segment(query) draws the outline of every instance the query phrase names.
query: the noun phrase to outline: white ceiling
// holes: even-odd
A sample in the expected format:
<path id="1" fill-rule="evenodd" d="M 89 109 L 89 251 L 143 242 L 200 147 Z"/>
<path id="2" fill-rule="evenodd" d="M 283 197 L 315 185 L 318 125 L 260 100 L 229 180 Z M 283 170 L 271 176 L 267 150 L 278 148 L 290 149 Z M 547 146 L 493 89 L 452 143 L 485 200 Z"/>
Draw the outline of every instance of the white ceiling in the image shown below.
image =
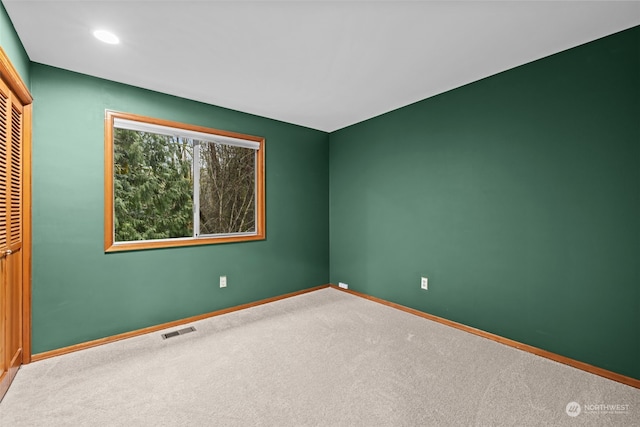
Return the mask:
<path id="1" fill-rule="evenodd" d="M 333 131 L 428 97 L 621 30 L 640 25 L 640 2 L 634 1 L 256 1 L 118 1 L 2 0 L 31 60 L 40 63 L 325 131 Z M 106 28 L 120 36 L 121 45 L 105 45 L 92 37 L 93 29 Z"/>

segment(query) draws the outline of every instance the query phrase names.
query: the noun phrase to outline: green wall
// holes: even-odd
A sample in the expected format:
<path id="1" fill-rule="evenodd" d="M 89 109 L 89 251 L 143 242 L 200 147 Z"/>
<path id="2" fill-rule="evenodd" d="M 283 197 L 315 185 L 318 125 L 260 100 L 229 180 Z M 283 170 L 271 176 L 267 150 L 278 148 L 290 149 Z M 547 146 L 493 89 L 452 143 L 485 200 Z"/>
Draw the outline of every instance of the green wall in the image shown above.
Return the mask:
<path id="1" fill-rule="evenodd" d="M 491 77 L 330 134 L 330 282 L 344 281 L 357 290 L 636 378 L 640 376 L 640 26 Z M 420 275 L 429 276 L 429 291 L 420 290 Z"/>
<path id="2" fill-rule="evenodd" d="M 33 152 L 33 354 L 41 352 L 283 294 L 328 283 L 328 134 L 322 132 L 86 76 L 33 63 L 31 71 L 34 106 Z M 105 254 L 103 249 L 104 109 L 110 109 L 266 137 L 266 241 Z M 228 275 L 228 288 L 219 289 L 219 275 Z"/>
<path id="3" fill-rule="evenodd" d="M 30 61 L 7 13 L 1 1 L 0 3 L 0 45 L 7 55 L 28 88 L 30 87 Z"/>

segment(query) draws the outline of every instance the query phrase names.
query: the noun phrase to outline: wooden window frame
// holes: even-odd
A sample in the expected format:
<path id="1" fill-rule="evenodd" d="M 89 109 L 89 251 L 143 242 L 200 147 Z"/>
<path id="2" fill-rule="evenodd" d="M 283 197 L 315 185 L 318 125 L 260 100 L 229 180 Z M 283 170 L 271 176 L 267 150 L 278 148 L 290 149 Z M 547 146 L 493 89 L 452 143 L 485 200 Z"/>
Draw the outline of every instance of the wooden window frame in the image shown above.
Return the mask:
<path id="1" fill-rule="evenodd" d="M 265 138 L 166 120 L 153 118 L 135 114 L 105 110 L 105 146 L 104 213 L 104 252 L 113 252 L 176 247 L 262 240 L 266 239 L 265 226 L 265 159 Z M 209 134 L 213 135 L 247 140 L 256 142 L 260 145 L 256 152 L 256 231 L 252 234 L 192 237 L 156 240 L 146 240 L 138 242 L 116 242 L 114 226 L 114 169 L 113 158 L 114 154 L 113 137 L 114 122 L 116 118 L 121 119 Z"/>

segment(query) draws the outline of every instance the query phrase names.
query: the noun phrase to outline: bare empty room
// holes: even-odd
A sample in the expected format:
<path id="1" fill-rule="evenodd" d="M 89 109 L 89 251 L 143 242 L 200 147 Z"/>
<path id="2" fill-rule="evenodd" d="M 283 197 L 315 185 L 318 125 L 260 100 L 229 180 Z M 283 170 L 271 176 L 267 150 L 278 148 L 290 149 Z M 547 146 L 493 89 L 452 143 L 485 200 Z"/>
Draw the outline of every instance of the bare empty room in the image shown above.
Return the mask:
<path id="1" fill-rule="evenodd" d="M 365 425 L 639 425 L 640 396 L 640 1 L 124 1 L 0 0 L 0 426 Z"/>

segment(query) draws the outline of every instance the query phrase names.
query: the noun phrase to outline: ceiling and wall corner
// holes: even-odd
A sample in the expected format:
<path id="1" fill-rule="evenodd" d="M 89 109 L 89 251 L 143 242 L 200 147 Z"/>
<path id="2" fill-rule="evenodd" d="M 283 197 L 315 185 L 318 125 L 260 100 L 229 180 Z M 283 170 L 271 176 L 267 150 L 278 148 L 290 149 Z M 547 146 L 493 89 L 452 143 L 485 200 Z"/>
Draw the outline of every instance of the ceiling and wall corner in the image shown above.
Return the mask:
<path id="1" fill-rule="evenodd" d="M 30 87 L 30 75 L 29 70 L 30 66 L 30 62 L 21 42 L 17 35 L 1 1 L 0 2 L 0 48 L 2 48 L 7 56 L 27 87 Z"/>
<path id="2" fill-rule="evenodd" d="M 521 1 L 503 2 L 481 1 L 340 1 L 332 2 L 310 1 L 286 2 L 264 1 L 182 1 L 150 2 L 2 0 L 31 61 L 311 128 L 331 132 L 483 78 L 640 24 L 640 1 Z M 122 39 L 119 46 L 102 45 L 91 35 L 95 29 L 109 29 Z"/>

